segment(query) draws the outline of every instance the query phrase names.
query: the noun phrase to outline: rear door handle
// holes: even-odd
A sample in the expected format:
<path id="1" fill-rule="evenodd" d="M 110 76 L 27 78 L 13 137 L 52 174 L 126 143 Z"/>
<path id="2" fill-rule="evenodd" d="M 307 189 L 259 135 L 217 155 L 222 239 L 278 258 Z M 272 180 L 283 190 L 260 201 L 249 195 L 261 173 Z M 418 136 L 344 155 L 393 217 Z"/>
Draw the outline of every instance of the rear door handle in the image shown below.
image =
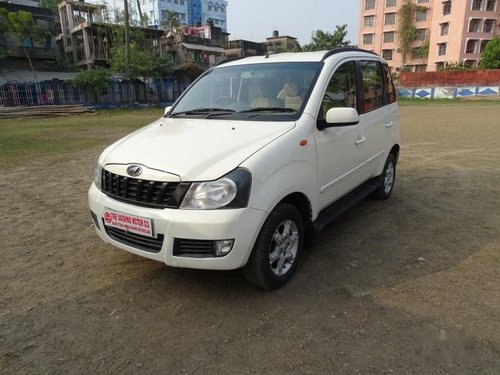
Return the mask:
<path id="1" fill-rule="evenodd" d="M 387 128 L 389 128 L 393 126 L 395 124 L 393 123 L 395 122 L 391 121 L 384 126 Z"/>
<path id="2" fill-rule="evenodd" d="M 359 145 L 365 142 L 366 138 L 367 137 L 362 136 L 364 137 L 361 137 L 357 139 L 356 138 L 355 145 Z"/>

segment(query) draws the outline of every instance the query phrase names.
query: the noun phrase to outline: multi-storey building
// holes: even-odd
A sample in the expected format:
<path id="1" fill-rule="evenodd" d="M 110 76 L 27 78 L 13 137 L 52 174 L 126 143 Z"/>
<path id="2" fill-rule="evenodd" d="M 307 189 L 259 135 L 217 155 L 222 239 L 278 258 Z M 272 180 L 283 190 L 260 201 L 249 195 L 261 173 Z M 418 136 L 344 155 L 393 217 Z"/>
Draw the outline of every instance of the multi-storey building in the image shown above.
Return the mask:
<path id="1" fill-rule="evenodd" d="M 227 29 L 227 0 L 139 0 L 142 13 L 148 17 L 150 25 L 156 26 L 161 24 L 166 15 L 167 11 L 174 11 L 181 24 L 192 26 L 200 26 L 206 24 L 208 20 L 216 27 L 220 28 L 225 32 Z"/>
<path id="2" fill-rule="evenodd" d="M 435 71 L 450 63 L 462 63 L 475 66 L 479 63 L 480 55 L 489 41 L 500 34 L 500 0 L 410 0 L 418 6 L 415 15 L 414 24 L 417 30 L 415 39 L 412 43 L 412 52 L 407 55 L 404 63 L 402 57 L 398 32 L 399 10 L 406 0 L 360 0 L 360 28 L 358 45 L 362 48 L 374 51 L 384 57 L 392 68 L 398 71 L 403 65 L 408 69 L 414 71 Z M 428 50 L 427 54 L 421 49 Z"/>
<path id="3" fill-rule="evenodd" d="M 38 2 L 33 1 L 16 1 L 8 2 L 0 1 L 0 8 L 4 8 L 7 12 L 12 13 L 23 11 L 31 14 L 35 27 L 43 34 L 38 38 L 32 38 L 22 37 L 14 33 L 3 31 L 0 26 L 0 49 L 5 49 L 9 52 L 7 58 L 0 63 L 0 69 L 24 69 L 29 70 L 33 67 L 36 70 L 45 69 L 57 58 L 57 52 L 55 40 L 55 36 L 57 28 L 54 15 L 50 9 L 40 7 Z M 29 56 L 29 61 L 27 58 L 27 53 Z"/>

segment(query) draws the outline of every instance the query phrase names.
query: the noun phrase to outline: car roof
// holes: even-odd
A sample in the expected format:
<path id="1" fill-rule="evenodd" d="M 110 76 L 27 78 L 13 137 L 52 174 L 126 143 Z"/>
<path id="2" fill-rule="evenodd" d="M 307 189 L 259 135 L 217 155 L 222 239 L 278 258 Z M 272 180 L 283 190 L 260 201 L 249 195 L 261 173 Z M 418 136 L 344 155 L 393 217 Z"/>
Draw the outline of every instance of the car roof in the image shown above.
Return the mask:
<path id="1" fill-rule="evenodd" d="M 248 57 L 228 59 L 221 62 L 217 65 L 231 66 L 253 64 L 285 62 L 321 62 L 333 55 L 342 55 L 338 57 L 354 56 L 363 57 L 378 57 L 378 55 L 370 51 L 357 48 L 348 47 L 344 48 L 340 48 L 329 50 L 310 52 L 289 52 Z"/>

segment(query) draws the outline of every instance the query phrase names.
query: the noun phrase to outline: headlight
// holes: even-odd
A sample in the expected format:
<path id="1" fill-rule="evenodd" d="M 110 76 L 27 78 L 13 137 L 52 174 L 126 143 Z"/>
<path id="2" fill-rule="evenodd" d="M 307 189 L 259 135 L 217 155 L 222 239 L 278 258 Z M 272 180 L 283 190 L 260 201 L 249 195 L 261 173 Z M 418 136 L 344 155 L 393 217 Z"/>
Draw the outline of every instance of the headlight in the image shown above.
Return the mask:
<path id="1" fill-rule="evenodd" d="M 205 182 L 196 182 L 192 184 L 185 196 L 180 207 L 182 209 L 202 209 L 206 210 L 224 208 L 239 208 L 246 207 L 249 198 L 251 183 L 251 175 L 249 171 L 242 168 L 238 168 L 218 180 Z"/>
<path id="2" fill-rule="evenodd" d="M 101 165 L 97 161 L 94 171 L 94 183 L 99 190 L 101 190 L 102 173 L 102 169 Z"/>

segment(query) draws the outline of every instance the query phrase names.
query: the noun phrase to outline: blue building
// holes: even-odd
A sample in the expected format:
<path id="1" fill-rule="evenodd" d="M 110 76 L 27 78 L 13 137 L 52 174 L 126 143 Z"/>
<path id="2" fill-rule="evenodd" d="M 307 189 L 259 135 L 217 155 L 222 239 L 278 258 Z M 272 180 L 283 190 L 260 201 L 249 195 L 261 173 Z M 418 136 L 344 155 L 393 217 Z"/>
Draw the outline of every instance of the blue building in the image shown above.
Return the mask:
<path id="1" fill-rule="evenodd" d="M 148 16 L 150 26 L 156 26 L 160 25 L 168 10 L 176 12 L 178 18 L 181 24 L 192 26 L 200 26 L 205 24 L 209 21 L 213 22 L 213 26 L 221 28 L 224 32 L 227 31 L 227 15 L 226 11 L 228 3 L 226 0 L 139 0 L 141 4 L 142 13 Z M 131 5 L 134 6 L 132 1 Z"/>

